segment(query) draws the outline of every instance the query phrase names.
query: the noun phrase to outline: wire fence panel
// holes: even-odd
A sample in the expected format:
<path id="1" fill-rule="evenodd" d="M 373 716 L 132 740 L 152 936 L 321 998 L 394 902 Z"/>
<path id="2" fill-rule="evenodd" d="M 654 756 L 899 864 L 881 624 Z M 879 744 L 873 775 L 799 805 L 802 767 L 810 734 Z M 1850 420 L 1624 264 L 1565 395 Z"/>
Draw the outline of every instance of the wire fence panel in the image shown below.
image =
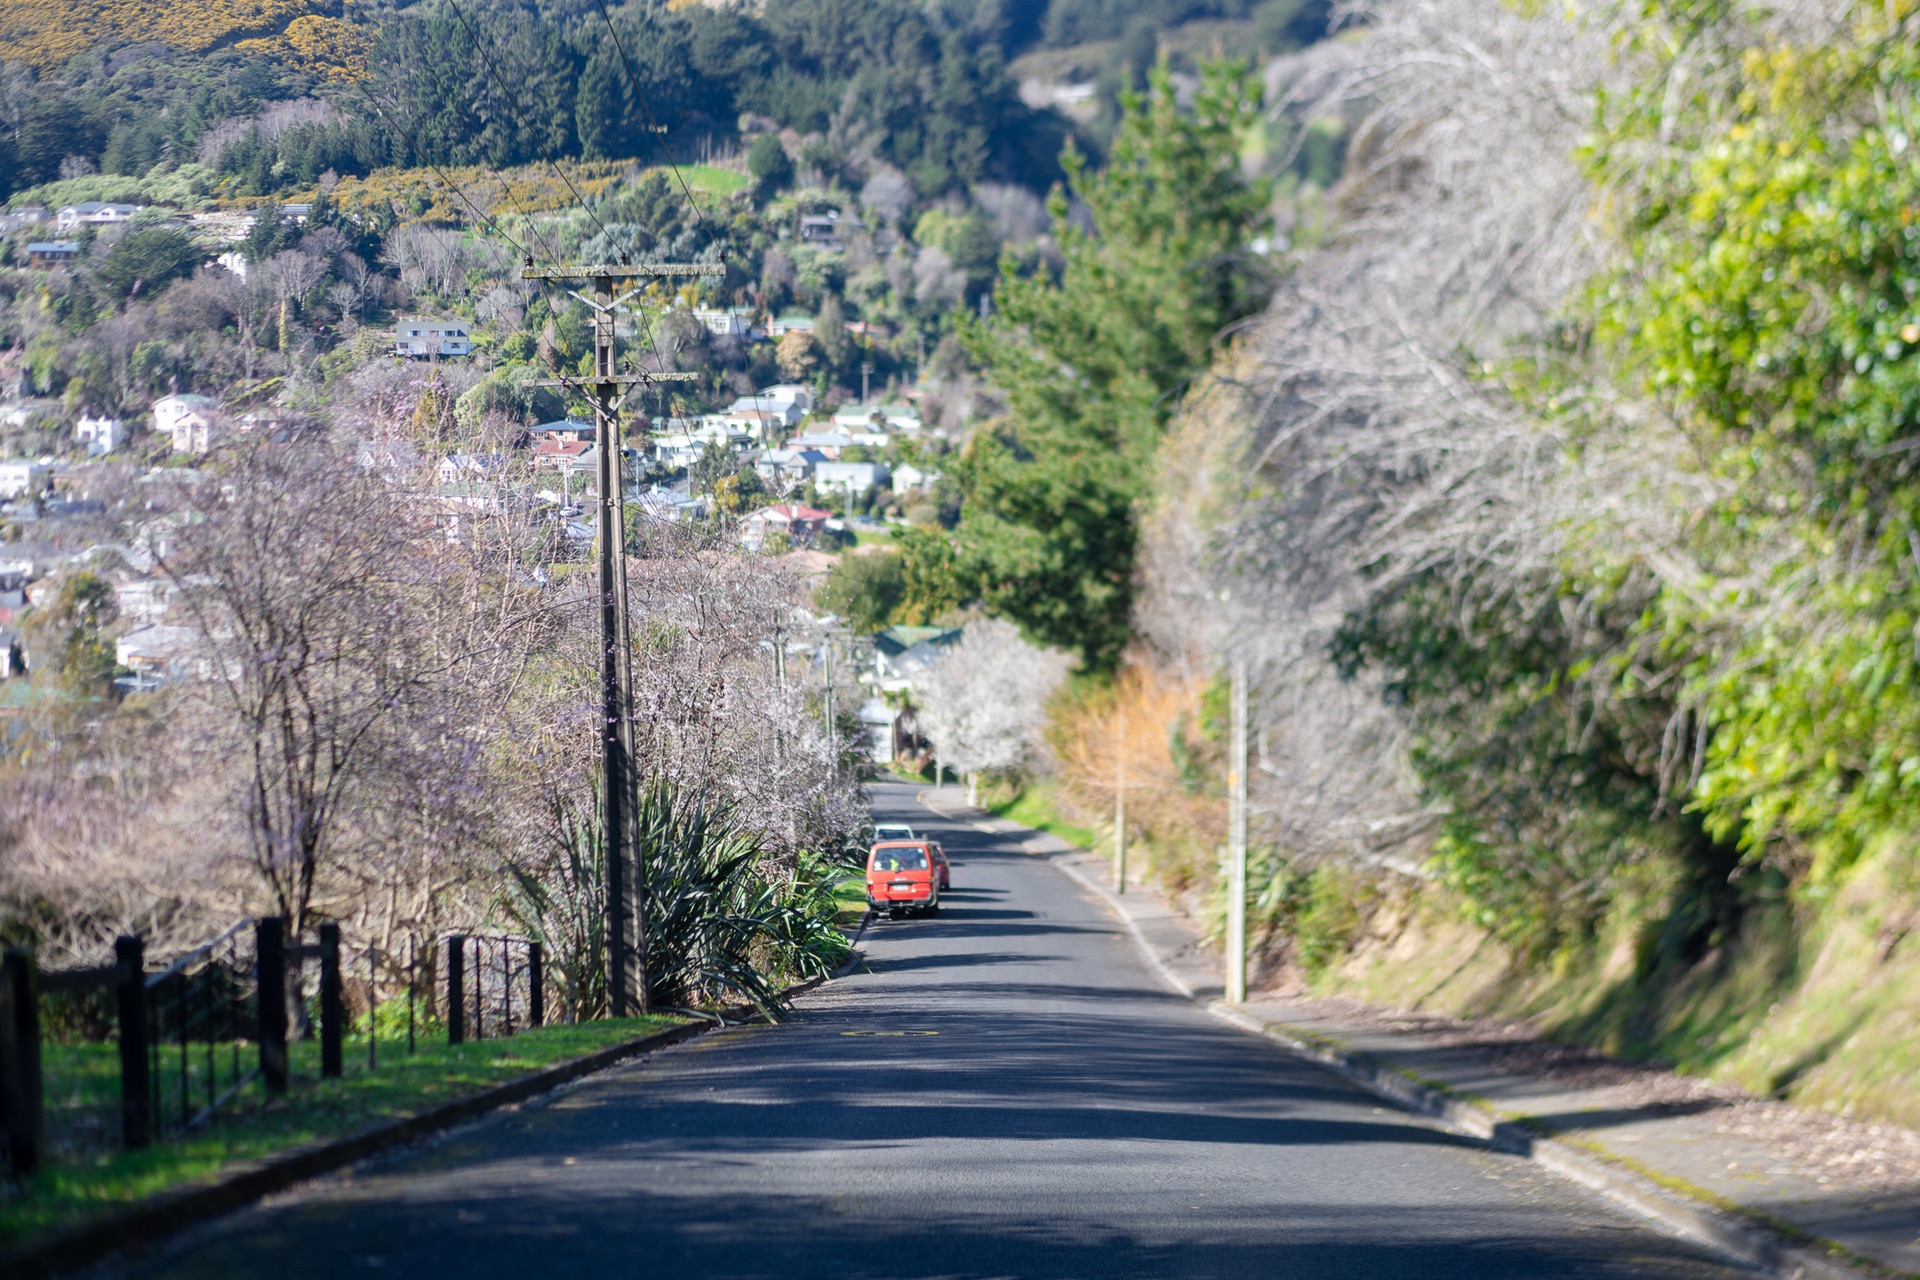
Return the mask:
<path id="1" fill-rule="evenodd" d="M 207 942 L 172 957 L 148 958 L 138 935 L 118 939 L 111 962 L 90 968 L 43 972 L 28 950 L 9 948 L 0 967 L 0 1171 L 15 1179 L 50 1165 L 70 1164 L 187 1135 L 316 1080 L 378 1070 L 383 1055 L 413 1054 L 424 1033 L 444 1032 L 448 1043 L 506 1037 L 545 1024 L 553 992 L 540 943 L 511 934 L 478 932 L 447 936 L 437 948 L 408 937 L 403 953 L 366 945 L 350 950 L 337 924 L 321 924 L 314 942 L 290 936 L 281 917 L 240 920 Z M 364 1027 L 365 1045 L 348 1048 L 348 1034 Z"/>

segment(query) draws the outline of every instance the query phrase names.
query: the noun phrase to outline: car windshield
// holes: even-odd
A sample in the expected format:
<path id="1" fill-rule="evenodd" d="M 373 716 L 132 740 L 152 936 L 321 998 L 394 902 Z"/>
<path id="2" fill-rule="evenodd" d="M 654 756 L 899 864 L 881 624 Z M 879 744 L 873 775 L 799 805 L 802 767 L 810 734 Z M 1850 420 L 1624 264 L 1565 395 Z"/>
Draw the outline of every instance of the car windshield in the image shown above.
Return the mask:
<path id="1" fill-rule="evenodd" d="M 884 871 L 926 870 L 928 866 L 926 851 L 920 847 L 876 850 L 871 857 L 873 870 Z"/>

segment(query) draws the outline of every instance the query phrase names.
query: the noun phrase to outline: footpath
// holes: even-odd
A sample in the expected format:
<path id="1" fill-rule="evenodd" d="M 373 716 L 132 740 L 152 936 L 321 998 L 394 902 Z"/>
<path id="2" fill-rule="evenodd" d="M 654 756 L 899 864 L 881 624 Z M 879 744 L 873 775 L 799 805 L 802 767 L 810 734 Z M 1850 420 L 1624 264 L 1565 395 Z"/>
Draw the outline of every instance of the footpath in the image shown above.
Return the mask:
<path id="1" fill-rule="evenodd" d="M 1764 1274 L 1797 1280 L 1849 1277 L 1920 1277 L 1920 1135 L 1894 1126 L 1860 1124 L 1762 1099 L 1654 1068 L 1607 1059 L 1540 1040 L 1526 1027 L 1385 1009 L 1350 1000 L 1258 993 L 1237 1008 L 1222 1002 L 1224 966 L 1191 920 L 1154 886 L 1129 882 L 1123 895 L 1113 893 L 1111 861 L 1051 835 L 967 806 L 962 788 L 921 791 L 924 806 L 1047 858 L 1106 902 L 1168 984 L 1224 1020 L 1321 1063 L 1386 1099 L 1574 1179 L 1673 1232 L 1693 1238 Z"/>

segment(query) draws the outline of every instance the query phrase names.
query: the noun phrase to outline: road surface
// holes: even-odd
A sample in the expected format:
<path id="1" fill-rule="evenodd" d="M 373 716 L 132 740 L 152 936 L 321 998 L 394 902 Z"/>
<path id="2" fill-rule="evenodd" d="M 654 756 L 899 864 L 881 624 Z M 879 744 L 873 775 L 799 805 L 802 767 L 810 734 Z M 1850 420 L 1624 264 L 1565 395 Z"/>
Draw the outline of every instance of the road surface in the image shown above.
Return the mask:
<path id="1" fill-rule="evenodd" d="M 1103 906 L 1046 863 L 965 825 L 931 820 L 902 785 L 876 787 L 876 818 L 933 827 L 954 857 L 954 891 L 938 919 L 878 923 L 866 936 L 870 968 L 807 998 L 787 1025 L 724 1031 L 598 1076 L 549 1099 L 201 1228 L 123 1271 L 143 1278 L 404 1276 L 456 1280 L 490 1277 L 1303 1277 L 1732 1276 L 1740 1273 L 1529 1164 L 1381 1106 L 1335 1076 L 1218 1022 L 1163 988 Z"/>

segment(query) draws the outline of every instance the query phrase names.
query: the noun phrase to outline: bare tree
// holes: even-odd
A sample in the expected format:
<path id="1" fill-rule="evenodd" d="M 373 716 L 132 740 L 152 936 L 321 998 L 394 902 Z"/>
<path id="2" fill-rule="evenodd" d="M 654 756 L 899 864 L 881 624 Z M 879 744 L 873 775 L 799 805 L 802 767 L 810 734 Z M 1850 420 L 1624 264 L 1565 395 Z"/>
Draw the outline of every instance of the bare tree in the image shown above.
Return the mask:
<path id="1" fill-rule="evenodd" d="M 254 868 L 275 904 L 296 931 L 306 925 L 321 871 L 337 842 L 341 823 L 375 773 L 395 758 L 395 722 L 424 703 L 448 665 L 425 630 L 421 599 L 445 585 L 429 549 L 433 526 L 378 479 L 316 441 L 242 448 L 193 497 L 196 516 L 161 563 L 206 646 L 202 758 L 210 771 L 230 770 Z"/>

